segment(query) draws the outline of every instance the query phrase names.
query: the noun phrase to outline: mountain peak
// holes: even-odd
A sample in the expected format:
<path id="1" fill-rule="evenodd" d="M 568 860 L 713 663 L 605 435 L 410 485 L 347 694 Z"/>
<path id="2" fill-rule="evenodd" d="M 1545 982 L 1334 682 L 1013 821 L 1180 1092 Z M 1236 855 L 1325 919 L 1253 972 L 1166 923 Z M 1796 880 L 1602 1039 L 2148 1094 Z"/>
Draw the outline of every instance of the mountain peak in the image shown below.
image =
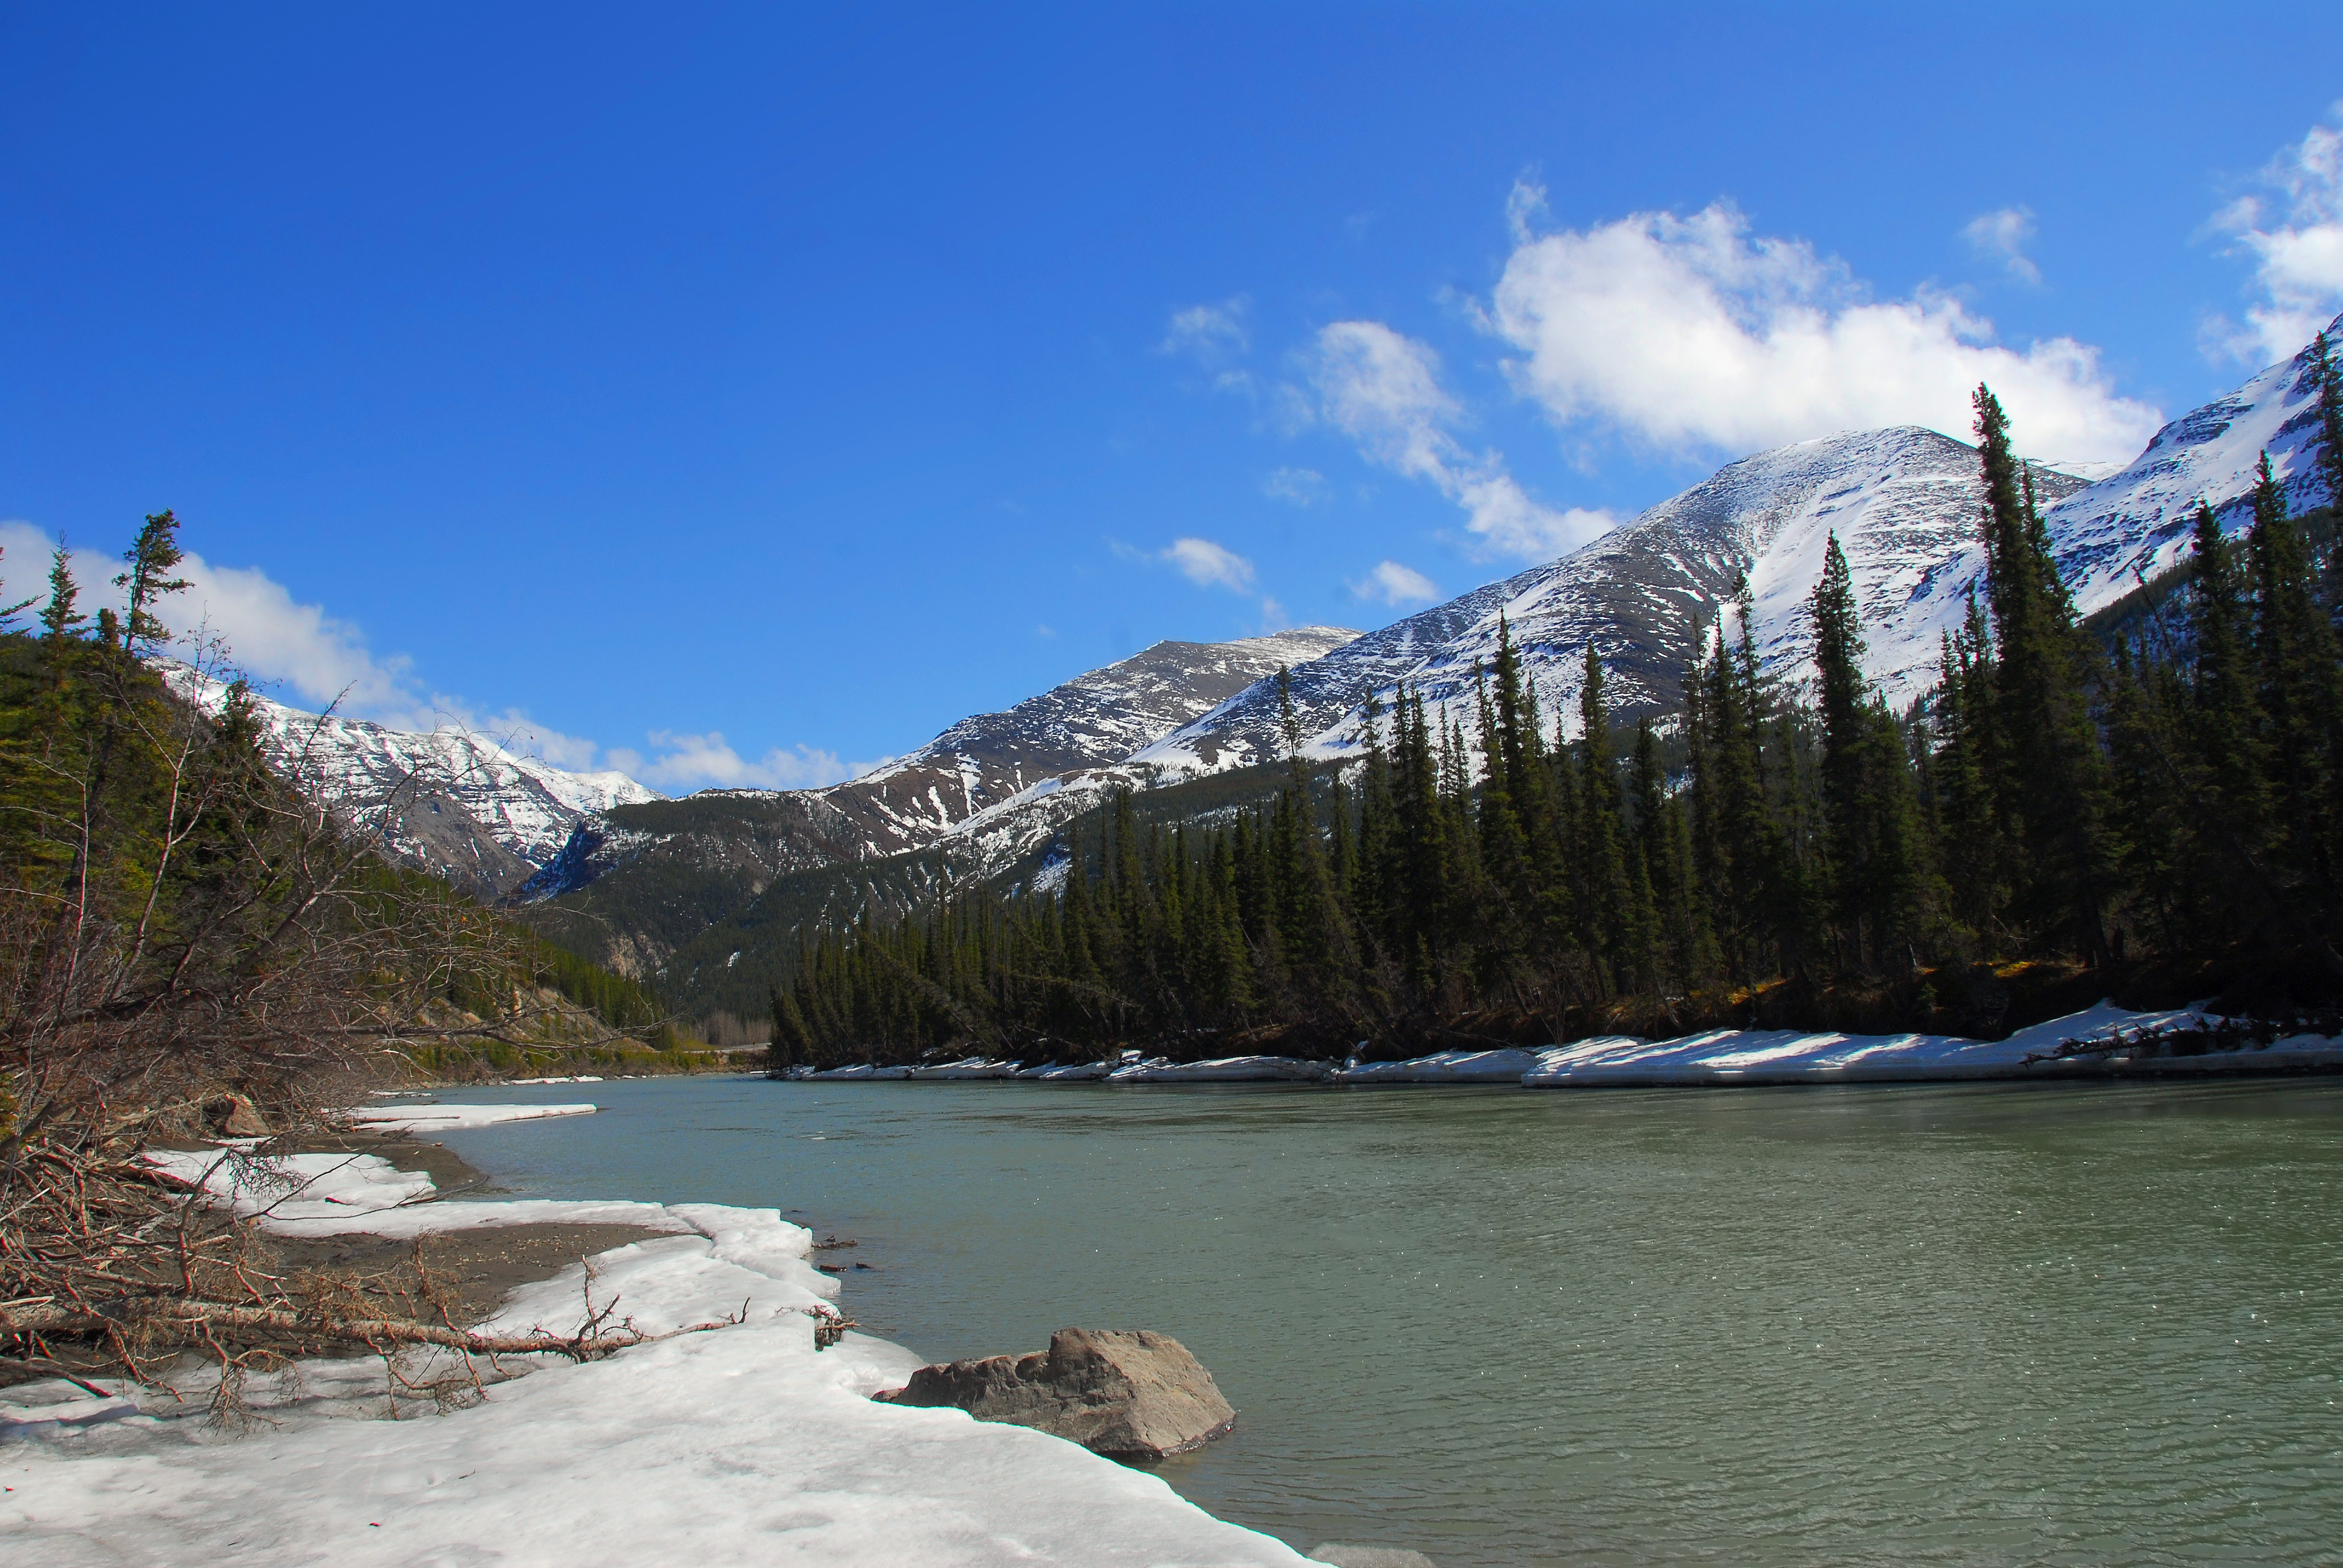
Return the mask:
<path id="1" fill-rule="evenodd" d="M 489 900 L 508 892 L 558 854 L 580 819 L 616 807 L 654 802 L 664 799 L 621 772 L 572 773 L 457 724 L 415 732 L 338 714 L 311 714 L 255 693 L 252 698 L 262 749 L 274 766 L 347 818 L 378 834 L 385 852 L 433 871 Z M 209 712 L 217 713 L 227 691 L 223 682 L 177 659 L 156 658 L 156 672 L 183 698 Z"/>

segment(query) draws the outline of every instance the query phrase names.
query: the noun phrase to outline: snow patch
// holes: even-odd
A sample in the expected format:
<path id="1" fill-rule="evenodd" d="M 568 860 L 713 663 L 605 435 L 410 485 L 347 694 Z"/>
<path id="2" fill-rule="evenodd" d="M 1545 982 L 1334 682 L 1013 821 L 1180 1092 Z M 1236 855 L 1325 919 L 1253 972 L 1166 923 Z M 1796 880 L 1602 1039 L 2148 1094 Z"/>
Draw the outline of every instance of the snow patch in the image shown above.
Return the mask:
<path id="1" fill-rule="evenodd" d="M 1316 1081 L 1326 1080 L 1332 1070 L 1327 1062 L 1282 1057 L 1246 1056 L 1177 1064 L 1157 1057 L 1116 1069 L 1105 1075 L 1104 1081 L 1115 1084 L 1212 1082 Z"/>
<path id="2" fill-rule="evenodd" d="M 342 1119 L 374 1131 L 416 1133 L 466 1130 L 512 1121 L 593 1114 L 598 1109 L 592 1103 L 492 1105 L 456 1104 L 358 1108 L 341 1112 Z M 543 1081 L 586 1081 L 582 1080 L 547 1080 Z"/>
<path id="3" fill-rule="evenodd" d="M 1541 1052 L 1524 1048 L 1506 1048 L 1475 1051 L 1449 1051 L 1401 1061 L 1369 1063 L 1343 1069 L 1329 1074 L 1329 1081 L 1340 1084 L 1517 1083 L 1540 1066 Z"/>
<path id="4" fill-rule="evenodd" d="M 808 1320 L 839 1288 L 807 1261 L 811 1235 L 766 1210 L 639 1203 L 676 1233 L 600 1254 L 593 1290 L 653 1333 L 741 1314 L 738 1325 L 660 1340 L 583 1366 L 547 1360 L 467 1410 L 400 1421 L 347 1419 L 354 1400 L 292 1399 L 255 1435 L 222 1442 L 159 1392 L 99 1400 L 55 1382 L 0 1391 L 0 1462 L 12 1483 L 0 1528 L 11 1568 L 74 1568 L 96 1561 L 138 1564 L 329 1563 L 368 1568 L 427 1563 L 557 1562 L 580 1568 L 629 1568 L 687 1558 L 699 1568 L 805 1561 L 844 1565 L 1082 1563 L 1242 1568 L 1306 1561 L 1276 1540 L 1212 1518 L 1151 1475 L 1026 1428 L 975 1422 L 963 1412 L 872 1403 L 870 1393 L 904 1383 L 919 1358 L 859 1332 L 817 1352 Z M 375 1157 L 297 1156 L 285 1163 L 328 1194 L 421 1191 L 430 1184 Z M 503 1331 L 574 1328 L 588 1280 L 583 1266 L 513 1294 L 491 1323 Z M 313 1386 L 348 1389 L 381 1373 L 368 1362 L 312 1363 Z M 427 1204 L 425 1211 L 467 1211 L 475 1223 L 522 1204 Z M 336 1230 L 383 1233 L 377 1213 L 337 1216 Z M 217 1156 L 155 1154 L 165 1166 Z"/>

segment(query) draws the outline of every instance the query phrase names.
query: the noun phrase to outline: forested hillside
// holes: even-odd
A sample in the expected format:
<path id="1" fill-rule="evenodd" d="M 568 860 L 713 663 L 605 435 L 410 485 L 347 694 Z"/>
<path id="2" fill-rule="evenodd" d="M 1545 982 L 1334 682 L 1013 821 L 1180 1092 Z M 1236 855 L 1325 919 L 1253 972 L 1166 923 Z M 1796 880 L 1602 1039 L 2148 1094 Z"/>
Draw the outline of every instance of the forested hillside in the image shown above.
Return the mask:
<path id="1" fill-rule="evenodd" d="M 663 1025 L 658 1004 L 640 988 L 554 948 L 437 879 L 394 866 L 362 827 L 273 770 L 250 697 L 237 683 L 215 705 L 191 704 L 151 667 L 166 639 L 155 608 L 178 584 L 176 518 L 150 517 L 125 561 L 127 614 L 81 612 L 81 590 L 59 551 L 35 630 L 14 627 L 35 601 L 15 606 L 0 636 L 0 1115 L 23 1114 L 5 1149 L 43 1123 L 55 1129 L 105 1102 L 121 1116 L 225 1091 L 293 1107 L 338 1072 L 396 1066 L 419 1052 L 446 1066 L 460 1055 L 617 1046 Z"/>
<path id="2" fill-rule="evenodd" d="M 1126 798 L 1079 830 L 1062 891 L 1008 900 L 971 890 L 924 918 L 808 931 L 790 983 L 773 990 L 777 1060 L 908 1060 L 960 1049 L 1066 1059 L 1128 1044 L 1192 1059 L 1247 1049 L 1395 1055 L 1465 1039 L 1533 1042 L 1615 1030 L 1652 1033 L 1708 1020 L 1996 1031 L 2030 1009 L 2127 990 L 2219 992 L 2264 1010 L 2328 1009 L 2342 1000 L 2343 703 L 2335 627 L 2343 576 L 2328 516 L 2293 517 L 2266 462 L 2241 541 L 2200 513 L 2186 584 L 2087 629 L 2059 578 L 2033 476 L 2012 456 L 2007 421 L 1989 389 L 1976 393 L 1984 587 L 1942 648 L 1940 684 L 1899 716 L 1870 684 L 1847 564 L 1834 538 L 1807 610 L 1815 657 L 1794 689 L 1766 672 L 1752 643 L 1746 589 L 1686 673 L 1684 710 L 1618 738 L 1593 648 L 1567 730 L 1524 677 L 1507 628 L 1477 679 L 1477 722 L 1429 719 L 1421 694 L 1403 689 L 1363 761 L 1316 790 L 1288 718 L 1289 779 L 1272 804 L 1222 826 L 1138 826 Z M 2324 490 L 2343 496 L 2343 391 L 2324 336 L 2314 348 Z"/>

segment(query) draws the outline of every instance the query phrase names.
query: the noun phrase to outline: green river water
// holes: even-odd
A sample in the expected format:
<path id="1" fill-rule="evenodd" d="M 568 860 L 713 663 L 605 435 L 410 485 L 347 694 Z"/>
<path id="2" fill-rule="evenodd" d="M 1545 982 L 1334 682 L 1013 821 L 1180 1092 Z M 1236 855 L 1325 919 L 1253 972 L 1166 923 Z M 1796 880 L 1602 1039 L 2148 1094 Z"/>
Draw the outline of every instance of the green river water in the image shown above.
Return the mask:
<path id="1" fill-rule="evenodd" d="M 601 1114 L 448 1135 L 444 1141 L 517 1194 L 776 1205 L 820 1231 L 855 1238 L 842 1304 L 870 1330 L 932 1360 L 1041 1348 L 1056 1326 L 1146 1327 L 1183 1340 L 1242 1412 L 1232 1435 L 1159 1472 L 1202 1507 L 1305 1548 L 1326 1539 L 1418 1548 L 1443 1568 L 1505 1564 L 2338 1563 L 2343 1546 L 2343 1081 L 1617 1091 L 807 1082 L 699 1079 L 451 1093 L 471 1101 L 594 1099 Z"/>

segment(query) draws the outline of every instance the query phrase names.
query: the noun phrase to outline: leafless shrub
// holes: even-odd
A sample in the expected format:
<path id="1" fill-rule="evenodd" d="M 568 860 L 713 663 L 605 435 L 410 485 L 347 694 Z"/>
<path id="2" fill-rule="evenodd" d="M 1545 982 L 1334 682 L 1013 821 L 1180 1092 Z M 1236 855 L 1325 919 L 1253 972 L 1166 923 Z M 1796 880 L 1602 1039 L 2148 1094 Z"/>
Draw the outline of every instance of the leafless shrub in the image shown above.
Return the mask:
<path id="1" fill-rule="evenodd" d="M 207 1107 L 240 1104 L 280 1131 L 311 1127 L 422 1045 L 492 1040 L 529 1047 L 566 1030 L 573 1045 L 628 1040 L 532 984 L 528 935 L 434 879 L 388 865 L 366 819 L 339 813 L 277 776 L 256 743 L 252 709 L 209 649 L 176 692 L 116 642 L 55 637 L 36 645 L 11 638 L 6 731 L 0 733 L 0 1373 L 155 1378 L 170 1360 L 195 1352 L 216 1370 L 216 1410 L 234 1412 L 250 1378 L 280 1373 L 300 1354 L 381 1353 L 395 1394 L 451 1398 L 445 1374 L 415 1379 L 397 1358 L 415 1348 L 454 1352 L 476 1389 L 469 1358 L 544 1351 L 587 1360 L 644 1336 L 592 1307 L 568 1335 L 483 1336 L 457 1327 L 420 1254 L 397 1270 L 364 1276 L 283 1270 L 254 1229 L 166 1181 L 136 1153 L 157 1139 L 207 1132 Z M 394 819 L 408 793 L 437 782 L 413 778 L 372 806 L 378 821 Z M 190 685 L 217 696 L 209 706 L 185 696 Z"/>

